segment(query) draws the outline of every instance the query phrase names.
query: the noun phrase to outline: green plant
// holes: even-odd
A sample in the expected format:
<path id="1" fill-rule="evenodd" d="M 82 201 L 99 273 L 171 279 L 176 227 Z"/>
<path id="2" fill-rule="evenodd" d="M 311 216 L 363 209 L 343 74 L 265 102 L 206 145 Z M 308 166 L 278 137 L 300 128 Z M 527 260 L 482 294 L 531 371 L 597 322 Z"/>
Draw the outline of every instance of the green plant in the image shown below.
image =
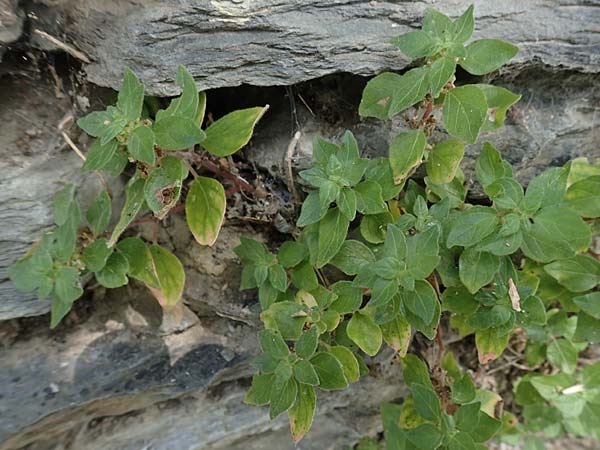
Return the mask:
<path id="1" fill-rule="evenodd" d="M 194 168 L 222 173 L 209 157 L 196 151 L 199 144 L 209 155 L 224 157 L 234 153 L 249 142 L 255 125 L 269 106 L 252 108 L 231 112 L 202 130 L 206 105 L 206 94 L 198 91 L 193 77 L 180 65 L 176 80 L 182 91 L 180 96 L 172 100 L 168 108 L 156 111 L 153 118 L 144 99 L 144 87 L 131 70 L 126 69 L 117 104 L 102 111 L 93 112 L 76 121 L 80 128 L 95 138 L 82 168 L 82 172 L 103 171 L 113 176 L 121 175 L 129 164 L 131 171 L 125 190 L 126 198 L 118 220 L 109 233 L 113 203 L 107 190 L 101 192 L 86 211 L 84 224 L 74 185 L 68 185 L 56 195 L 53 207 L 54 227 L 46 232 L 24 257 L 9 268 L 9 274 L 17 289 L 24 291 L 37 290 L 40 299 L 52 297 L 51 327 L 55 327 L 70 310 L 74 301 L 82 295 L 82 277 L 92 272 L 98 283 L 106 288 L 116 288 L 127 284 L 130 278 L 137 279 L 147 286 L 163 307 L 172 307 L 181 299 L 185 278 L 181 262 L 165 248 L 155 244 L 148 245 L 138 237 L 119 238 L 142 212 L 149 211 L 157 221 L 165 218 L 179 203 L 186 189 L 185 206 L 187 223 L 195 239 L 202 245 L 211 245 L 215 242 L 224 219 L 226 204 L 226 193 L 220 182 L 211 177 L 199 176 Z M 186 184 L 190 171 L 194 179 Z"/>
<path id="2" fill-rule="evenodd" d="M 487 84 L 454 85 L 456 65 L 476 76 L 497 70 L 517 53 L 517 48 L 506 42 L 489 39 L 477 40 L 464 47 L 474 30 L 472 6 L 455 21 L 432 9 L 426 11 L 422 30 L 400 36 L 393 42 L 406 54 L 423 62 L 402 75 L 386 72 L 372 79 L 364 89 L 359 114 L 387 119 L 418 103 L 417 114 L 405 117 L 411 129 L 396 136 L 390 144 L 388 158 L 361 159 L 356 139 L 347 131 L 340 146 L 318 138 L 313 143 L 314 166 L 299 174 L 313 189 L 305 199 L 296 225 L 302 229 L 296 240 L 283 243 L 276 254 L 260 243 L 243 237 L 235 250 L 243 264 L 241 289 L 257 288 L 264 330 L 258 332 L 262 353 L 251 363 L 258 372 L 244 401 L 257 405 L 270 405 L 271 419 L 287 411 L 294 440 L 298 442 L 311 426 L 316 403 L 316 389 L 340 390 L 369 372 L 363 355 L 376 356 L 384 341 L 402 357 L 404 380 L 411 393 L 402 404 L 384 404 L 381 411 L 388 449 L 483 449 L 488 440 L 502 436 L 509 440 L 524 439 L 530 447 L 538 442 L 530 432 L 549 431 L 557 435 L 563 428 L 574 434 L 598 437 L 600 426 L 599 364 L 583 369 L 583 375 L 575 375 L 578 352 L 600 339 L 600 261 L 590 249 L 593 232 L 597 234 L 600 214 L 600 164 L 592 165 L 582 158 L 545 171 L 531 181 L 526 191 L 514 177 L 511 167 L 490 143 L 484 143 L 477 159 L 475 175 L 488 199 L 470 205 L 460 164 L 464 153 L 464 143 L 475 144 L 480 132 L 501 127 L 508 108 L 521 97 L 503 88 Z M 528 372 L 517 386 L 517 402 L 524 405 L 524 422 L 519 424 L 513 414 L 503 411 L 500 395 L 477 387 L 475 381 L 444 348 L 440 320 L 444 312 L 461 337 L 473 335 L 481 367 L 500 357 L 506 348 L 526 342 L 523 365 Z M 439 353 L 431 365 L 407 351 L 415 331 L 437 343 Z M 435 143 L 428 143 L 441 115 L 441 123 L 452 137 Z M 424 186 L 408 178 L 424 165 Z M 578 410 L 568 410 L 567 402 L 578 397 Z M 560 424 L 549 404 L 565 416 Z"/>

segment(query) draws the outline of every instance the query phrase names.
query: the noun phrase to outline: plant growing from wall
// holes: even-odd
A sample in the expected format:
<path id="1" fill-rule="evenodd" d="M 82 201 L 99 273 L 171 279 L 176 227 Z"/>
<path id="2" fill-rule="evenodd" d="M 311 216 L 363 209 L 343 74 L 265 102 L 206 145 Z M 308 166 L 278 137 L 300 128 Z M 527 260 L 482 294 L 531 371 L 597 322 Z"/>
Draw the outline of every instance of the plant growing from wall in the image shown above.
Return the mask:
<path id="1" fill-rule="evenodd" d="M 132 277 L 147 286 L 163 307 L 170 308 L 180 301 L 184 287 L 185 275 L 181 262 L 165 248 L 154 243 L 150 245 L 137 237 L 120 238 L 139 215 L 147 212 L 160 221 L 179 205 L 184 206 L 188 225 L 196 241 L 203 245 L 212 245 L 216 240 L 225 216 L 226 198 L 224 186 L 212 176 L 199 176 L 194 168 L 220 173 L 208 156 L 224 157 L 233 154 L 249 142 L 255 125 L 269 106 L 234 111 L 217 120 L 203 130 L 206 101 L 206 94 L 198 91 L 193 78 L 184 67 L 179 66 L 176 81 L 181 88 L 181 95 L 172 100 L 168 108 L 156 111 L 152 119 L 144 102 L 144 87 L 132 71 L 126 69 L 117 104 L 102 111 L 93 112 L 78 120 L 79 127 L 95 138 L 82 168 L 82 172 L 103 171 L 115 177 L 128 172 L 124 204 L 116 223 L 111 227 L 112 201 L 108 190 L 102 191 L 83 215 L 77 197 L 75 186 L 69 184 L 55 196 L 53 208 L 54 227 L 47 231 L 25 256 L 9 268 L 9 274 L 17 289 L 24 291 L 37 291 L 40 299 L 52 297 L 51 327 L 55 327 L 70 310 L 74 301 L 83 295 L 83 277 L 92 273 L 99 284 L 108 288 L 116 288 L 127 284 Z M 191 171 L 194 178 L 188 183 Z M 181 203 L 184 190 L 185 202 Z"/>
<path id="2" fill-rule="evenodd" d="M 563 433 L 600 438 L 600 362 L 582 368 L 577 355 L 591 343 L 600 342 L 600 261 L 590 246 L 600 224 L 600 164 L 592 165 L 582 158 L 542 172 L 524 189 L 492 143 L 482 143 L 474 172 L 488 200 L 469 203 L 460 164 L 467 144 L 475 144 L 481 132 L 501 127 L 509 107 L 521 97 L 503 88 L 487 84 L 454 85 L 457 65 L 473 75 L 483 75 L 497 70 L 518 52 L 512 44 L 493 39 L 470 40 L 474 27 L 472 6 L 455 21 L 432 9 L 426 11 L 422 29 L 399 36 L 393 43 L 421 64 L 401 75 L 386 72 L 372 79 L 364 90 L 359 110 L 362 116 L 389 119 L 418 104 L 415 115 L 404 115 L 410 129 L 397 135 L 390 144 L 388 158 L 362 159 L 356 140 L 348 131 L 339 145 L 317 138 L 313 145 L 314 166 L 299 175 L 313 188 L 305 199 L 296 225 L 301 229 L 297 239 L 283 243 L 275 254 L 263 244 L 244 237 L 235 251 L 243 263 L 241 289 L 257 289 L 264 328 L 258 335 L 262 353 L 251 362 L 256 371 L 245 402 L 256 405 L 269 405 L 272 420 L 287 411 L 294 440 L 299 441 L 311 427 L 319 390 L 342 390 L 369 372 L 364 358 L 377 355 L 384 343 L 394 349 L 402 360 L 404 380 L 411 393 L 402 404 L 383 404 L 382 417 L 388 449 L 453 450 L 479 450 L 491 439 L 523 440 L 530 450 L 540 448 L 539 432 L 552 437 Z M 444 347 L 440 319 L 443 313 L 462 337 L 473 336 L 482 368 L 519 342 L 525 346 L 522 364 L 526 373 L 516 386 L 516 402 L 523 407 L 522 421 L 503 409 L 500 395 L 477 387 L 477 382 Z M 416 331 L 437 344 L 437 358 L 430 363 L 407 351 Z M 441 124 L 450 137 L 433 142 L 432 133 Z M 418 169 L 426 173 L 423 185 L 409 179 Z"/>

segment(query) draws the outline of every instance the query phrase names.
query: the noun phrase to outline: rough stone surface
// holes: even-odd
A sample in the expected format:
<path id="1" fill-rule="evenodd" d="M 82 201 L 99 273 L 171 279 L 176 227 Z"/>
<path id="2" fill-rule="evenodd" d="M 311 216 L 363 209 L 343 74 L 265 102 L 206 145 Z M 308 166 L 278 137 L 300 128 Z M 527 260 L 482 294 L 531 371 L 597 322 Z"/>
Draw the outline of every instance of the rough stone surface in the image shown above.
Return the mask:
<path id="1" fill-rule="evenodd" d="M 419 26 L 425 9 L 433 6 L 453 16 L 459 15 L 471 3 L 475 4 L 476 28 L 475 37 L 504 38 L 520 46 L 521 51 L 513 62 L 529 64 L 535 61 L 553 66 L 589 72 L 598 71 L 600 35 L 594 25 L 600 21 L 600 9 L 597 1 L 513 0 L 445 0 L 440 2 L 420 1 L 405 2 L 354 0 L 257 0 L 139 1 L 109 0 L 103 1 L 77 0 L 59 2 L 69 25 L 64 31 L 73 45 L 88 54 L 94 62 L 86 68 L 91 82 L 114 88 L 120 86 L 123 69 L 128 65 L 141 77 L 150 93 L 158 95 L 175 94 L 178 88 L 173 84 L 176 65 L 183 64 L 189 69 L 202 89 L 249 84 L 262 86 L 287 85 L 338 72 L 372 75 L 386 69 L 402 70 L 409 61 L 389 44 L 391 38 Z M 49 12 L 44 7 L 38 15 L 43 18 Z"/>

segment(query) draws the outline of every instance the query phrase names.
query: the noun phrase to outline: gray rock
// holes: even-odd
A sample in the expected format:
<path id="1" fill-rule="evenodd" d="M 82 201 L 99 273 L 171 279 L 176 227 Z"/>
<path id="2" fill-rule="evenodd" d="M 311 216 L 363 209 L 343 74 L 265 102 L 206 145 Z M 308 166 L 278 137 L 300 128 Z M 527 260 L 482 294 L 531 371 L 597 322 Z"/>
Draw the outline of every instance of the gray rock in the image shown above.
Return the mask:
<path id="1" fill-rule="evenodd" d="M 173 0 L 146 2 L 125 2 L 118 0 L 99 2 L 80 0 L 63 5 L 70 42 L 94 59 L 86 69 L 91 82 L 118 89 L 125 66 L 132 68 L 143 80 L 149 93 L 162 96 L 175 94 L 178 89 L 173 83 L 177 65 L 184 64 L 191 72 L 202 89 L 249 84 L 262 86 L 289 85 L 333 73 L 346 72 L 361 75 L 372 75 L 386 69 L 400 70 L 410 62 L 389 43 L 390 38 L 419 26 L 425 9 L 433 6 L 453 16 L 461 14 L 471 3 L 475 4 L 476 27 L 475 37 L 503 38 L 521 46 L 514 64 L 530 64 L 535 62 L 587 72 L 598 72 L 600 36 L 589 28 L 600 20 L 600 11 L 595 1 L 571 0 L 558 3 L 553 0 L 494 1 L 446 0 L 433 4 L 425 1 L 406 2 L 354 0 L 309 0 L 300 2 L 293 0 L 231 0 L 181 2 Z"/>
<path id="2" fill-rule="evenodd" d="M 20 37 L 22 32 L 24 19 L 23 20 L 24 15 L 23 11 L 18 6 L 18 0 L 0 0 L 0 48 L 15 41 Z"/>
<path id="3" fill-rule="evenodd" d="M 241 449 L 246 447 L 249 436 L 257 436 L 250 448 L 293 449 L 285 420 L 270 422 L 266 409 L 242 405 L 242 400 L 251 370 L 247 364 L 248 358 L 258 352 L 254 328 L 214 316 L 199 319 L 184 305 L 166 314 L 148 293 L 133 286 L 108 292 L 100 291 L 77 302 L 75 311 L 57 331 L 51 332 L 35 318 L 15 335 L 7 322 L 0 323 L 2 337 L 0 383 L 0 450 L 29 449 L 140 449 L 149 444 L 153 450 Z M 396 365 L 390 365 L 390 354 L 385 352 L 374 366 L 379 376 L 365 379 L 348 390 L 320 397 L 319 417 L 315 420 L 315 432 L 300 449 L 334 448 L 333 443 L 349 444 L 358 437 L 354 415 L 365 415 L 360 423 L 373 432 L 379 427 L 375 419 L 379 401 L 400 397 L 402 390 Z M 328 447 L 319 447 L 326 438 Z"/>

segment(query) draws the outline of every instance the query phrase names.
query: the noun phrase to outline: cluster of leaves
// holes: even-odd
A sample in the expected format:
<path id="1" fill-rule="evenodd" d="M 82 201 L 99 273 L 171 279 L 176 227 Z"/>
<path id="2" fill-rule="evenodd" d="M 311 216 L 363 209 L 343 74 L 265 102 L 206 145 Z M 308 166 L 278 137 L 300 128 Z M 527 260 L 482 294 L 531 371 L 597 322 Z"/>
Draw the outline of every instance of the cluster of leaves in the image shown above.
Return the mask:
<path id="1" fill-rule="evenodd" d="M 386 403 L 381 406 L 381 413 L 388 450 L 397 450 L 410 448 L 423 449 L 443 448 L 452 450 L 473 449 L 486 449 L 484 443 L 492 437 L 514 423 L 514 417 L 507 415 L 501 419 L 497 417 L 501 398 L 492 391 L 476 388 L 471 376 L 461 371 L 452 353 L 446 353 L 442 365 L 445 372 L 445 378 L 442 384 L 433 384 L 429 376 L 429 369 L 423 361 L 414 355 L 408 355 L 402 360 L 404 379 L 409 387 L 410 393 L 402 405 Z"/>
<path id="2" fill-rule="evenodd" d="M 315 389 L 343 389 L 368 371 L 364 357 L 377 355 L 384 341 L 403 358 L 404 378 L 412 393 L 402 405 L 387 405 L 382 409 L 388 449 L 417 448 L 423 450 L 448 449 L 479 450 L 491 437 L 526 430 L 539 431 L 540 425 L 517 424 L 515 416 L 503 410 L 497 394 L 477 388 L 448 353 L 431 378 L 427 364 L 407 352 L 414 331 L 441 340 L 440 318 L 445 311 L 453 327 L 463 336 L 474 335 L 480 363 L 484 365 L 500 357 L 513 336 L 526 334 L 528 342 L 526 353 L 533 379 L 546 376 L 544 370 L 562 371 L 567 389 L 579 380 L 572 375 L 577 365 L 577 353 L 600 339 L 600 300 L 598 290 L 600 263 L 589 247 L 599 227 L 600 208 L 599 167 L 579 158 L 562 167 L 550 168 L 533 179 L 525 191 L 492 143 L 484 143 L 476 162 L 476 177 L 489 201 L 469 205 L 460 164 L 466 143 L 474 143 L 480 132 L 501 126 L 508 108 L 520 97 L 500 87 L 485 85 L 453 86 L 456 64 L 477 76 L 497 69 L 518 51 L 506 42 L 485 39 L 463 46 L 473 32 L 473 11 L 471 7 L 455 22 L 437 11 L 427 10 L 422 31 L 410 32 L 394 41 L 409 56 L 425 59 L 424 64 L 401 75 L 386 73 L 371 80 L 365 87 L 359 113 L 386 119 L 419 102 L 425 113 L 409 120 L 412 129 L 396 136 L 390 144 L 388 158 L 362 159 L 355 138 L 347 131 L 340 146 L 317 137 L 313 145 L 314 167 L 299 174 L 313 189 L 304 201 L 297 225 L 302 229 L 296 240 L 283 243 L 276 255 L 260 243 L 243 237 L 236 252 L 244 264 L 241 289 L 257 288 L 265 330 L 259 334 L 263 353 L 252 362 L 257 371 L 246 399 L 249 404 L 269 405 L 272 419 L 287 410 L 294 439 L 299 441 L 311 425 L 316 403 Z M 588 414 L 586 425 L 564 427 L 573 432 L 592 434 L 590 426 L 599 429 L 597 391 L 590 390 L 577 414 Z M 440 109 L 445 130 L 454 137 L 431 145 L 427 141 L 436 125 L 436 110 Z M 557 400 L 538 392 L 531 414 Z M 408 178 L 423 164 L 427 172 L 423 186 Z"/>
<path id="3" fill-rule="evenodd" d="M 55 197 L 53 213 L 55 227 L 47 232 L 24 257 L 9 268 L 9 274 L 17 289 L 24 291 L 37 290 L 40 300 L 52 296 L 51 327 L 55 327 L 71 308 L 74 301 L 82 295 L 82 277 L 93 272 L 98 283 L 108 288 L 116 288 L 127 284 L 130 277 L 142 281 L 165 308 L 172 307 L 181 299 L 185 278 L 182 264 L 172 253 L 159 245 L 148 245 L 141 239 L 132 237 L 118 240 L 139 214 L 150 211 L 157 220 L 163 219 L 179 202 L 189 173 L 188 165 L 199 162 L 195 150 L 198 144 L 211 155 L 219 157 L 231 155 L 249 142 L 255 125 L 268 107 L 257 107 L 231 112 L 202 130 L 206 105 L 206 94 L 198 91 L 193 77 L 180 65 L 175 82 L 181 87 L 181 95 L 173 100 L 166 109 L 157 111 L 152 119 L 144 101 L 144 87 L 132 71 L 126 70 L 116 106 L 110 106 L 104 111 L 93 112 L 78 120 L 78 126 L 96 139 L 89 151 L 81 171 L 103 171 L 113 176 L 121 175 L 129 163 L 133 174 L 126 183 L 124 205 L 111 232 L 112 202 L 108 191 L 102 191 L 88 208 L 84 224 L 74 186 L 68 185 Z M 185 205 L 187 223 L 196 240 L 203 245 L 212 245 L 216 240 L 225 216 L 226 198 L 223 185 L 212 177 L 198 176 L 194 173 L 194 179 L 188 184 Z"/>

